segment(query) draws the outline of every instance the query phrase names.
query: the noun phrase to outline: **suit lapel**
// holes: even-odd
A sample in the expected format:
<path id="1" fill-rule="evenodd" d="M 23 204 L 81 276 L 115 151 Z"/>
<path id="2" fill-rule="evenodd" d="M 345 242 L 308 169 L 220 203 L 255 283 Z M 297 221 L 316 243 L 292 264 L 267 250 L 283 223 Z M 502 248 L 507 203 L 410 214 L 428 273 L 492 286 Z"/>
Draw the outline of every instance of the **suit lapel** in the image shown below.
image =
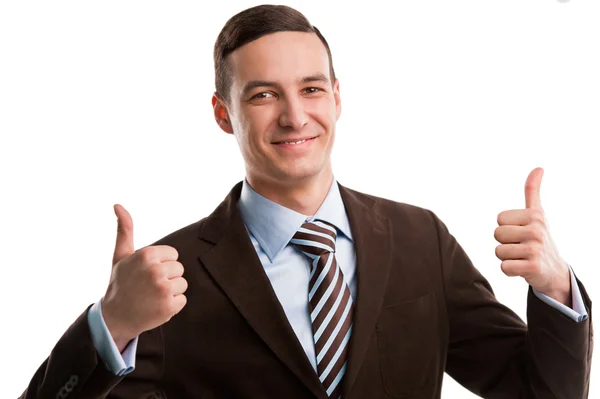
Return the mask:
<path id="1" fill-rule="evenodd" d="M 377 212 L 376 201 L 364 195 L 339 185 L 340 191 L 348 216 L 356 250 L 357 268 L 357 291 L 352 334 L 350 338 L 343 392 L 347 395 L 350 391 L 355 381 L 370 341 L 382 304 L 390 268 L 391 250 L 391 222 Z"/>
<path id="2" fill-rule="evenodd" d="M 242 186 L 241 181 L 232 190 L 227 197 L 205 221 L 199 236 L 202 240 L 215 245 L 199 254 L 199 260 L 216 281 L 248 323 L 270 348 L 277 357 L 308 387 L 317 398 L 327 398 L 326 393 L 295 334 L 274 291 L 251 242 L 237 206 Z"/>

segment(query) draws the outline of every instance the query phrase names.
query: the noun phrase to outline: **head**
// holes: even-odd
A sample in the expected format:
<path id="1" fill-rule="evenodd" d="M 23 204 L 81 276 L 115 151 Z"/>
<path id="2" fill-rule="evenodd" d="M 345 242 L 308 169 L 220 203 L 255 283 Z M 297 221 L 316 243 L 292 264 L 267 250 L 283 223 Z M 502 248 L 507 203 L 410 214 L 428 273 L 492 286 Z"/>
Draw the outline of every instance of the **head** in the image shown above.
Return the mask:
<path id="1" fill-rule="evenodd" d="M 335 126 L 341 112 L 339 84 L 335 76 L 330 49 L 324 37 L 301 13 L 287 6 L 261 5 L 243 11 L 229 19 L 218 36 L 214 49 L 216 91 L 213 96 L 212 101 L 216 121 L 223 131 L 235 135 L 245 163 L 246 176 L 251 184 L 293 185 L 312 179 L 331 178 L 331 163 L 330 158 L 335 136 Z M 291 144 L 303 140 L 300 144 Z"/>

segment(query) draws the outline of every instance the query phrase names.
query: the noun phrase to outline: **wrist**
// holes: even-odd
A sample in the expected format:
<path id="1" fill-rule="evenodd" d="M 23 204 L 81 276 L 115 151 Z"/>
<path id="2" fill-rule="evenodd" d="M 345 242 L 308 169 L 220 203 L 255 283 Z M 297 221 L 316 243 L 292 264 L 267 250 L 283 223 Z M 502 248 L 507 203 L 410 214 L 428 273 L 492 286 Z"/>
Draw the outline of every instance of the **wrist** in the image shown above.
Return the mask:
<path id="1" fill-rule="evenodd" d="M 538 289 L 538 291 L 566 306 L 572 308 L 572 301 L 571 278 L 571 273 L 570 269 L 566 263 L 564 263 L 564 269 L 561 273 L 561 276 L 551 279 L 550 287 L 546 287 L 546 289 Z"/>
<path id="2" fill-rule="evenodd" d="M 110 305 L 106 304 L 103 298 L 101 302 L 102 317 L 107 328 L 115 344 L 121 353 L 129 343 L 132 340 L 138 335 L 133 333 L 129 331 L 120 324 L 113 315 L 114 314 L 111 310 Z"/>
<path id="3" fill-rule="evenodd" d="M 572 308 L 572 292 L 571 290 L 570 277 L 567 281 L 567 283 L 558 288 L 550 290 L 540 291 L 549 297 L 568 307 Z"/>
<path id="4" fill-rule="evenodd" d="M 570 290 L 568 291 L 557 291 L 546 293 L 544 294 L 551 298 L 566 306 L 570 308 L 572 308 L 572 298 Z"/>

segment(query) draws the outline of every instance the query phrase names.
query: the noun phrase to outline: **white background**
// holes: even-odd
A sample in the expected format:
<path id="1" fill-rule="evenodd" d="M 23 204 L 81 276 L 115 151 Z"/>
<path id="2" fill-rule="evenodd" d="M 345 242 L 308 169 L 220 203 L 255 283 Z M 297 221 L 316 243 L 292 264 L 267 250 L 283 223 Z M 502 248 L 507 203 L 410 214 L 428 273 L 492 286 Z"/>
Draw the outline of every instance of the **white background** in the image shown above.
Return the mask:
<path id="1" fill-rule="evenodd" d="M 115 1 L 93 2 L 71 1 L 7 1 L 0 4 L 0 243 L 2 251 L 0 370 L 3 397 L 17 397 L 68 326 L 89 305 L 103 296 L 109 277 L 116 227 L 112 204 L 121 203 L 133 214 L 137 249 L 209 214 L 244 175 L 242 160 L 234 138 L 221 132 L 213 119 L 210 101 L 214 86 L 212 48 L 219 31 L 230 16 L 259 2 L 225 0 L 209 6 L 199 2 Z M 333 158 L 335 175 L 340 183 L 364 192 L 429 208 L 441 217 L 494 288 L 498 298 L 525 319 L 527 285 L 522 279 L 505 277 L 494 254 L 496 218 L 500 211 L 524 207 L 524 182 L 533 167 L 545 167 L 541 199 L 560 251 L 594 298 L 600 288 L 596 275 L 599 239 L 598 147 L 600 96 L 600 1 L 580 0 L 562 3 L 555 0 L 449 1 L 422 1 L 372 2 L 357 4 L 328 1 L 288 1 L 320 28 L 330 44 L 341 89 L 343 107 Z M 446 375 L 443 398 L 475 398 Z M 597 367 L 592 372 L 591 398 L 599 395 Z M 365 161 L 357 164 L 352 160 L 360 151 Z"/>

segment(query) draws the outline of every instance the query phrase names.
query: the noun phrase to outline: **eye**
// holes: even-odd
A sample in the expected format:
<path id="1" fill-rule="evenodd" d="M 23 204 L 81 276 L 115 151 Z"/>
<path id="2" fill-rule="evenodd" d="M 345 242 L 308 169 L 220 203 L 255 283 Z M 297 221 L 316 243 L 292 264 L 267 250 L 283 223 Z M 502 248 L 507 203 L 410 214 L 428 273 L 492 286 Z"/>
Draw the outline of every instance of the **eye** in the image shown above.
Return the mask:
<path id="1" fill-rule="evenodd" d="M 257 99 L 259 100 L 269 98 L 269 96 L 273 96 L 273 94 L 268 92 L 262 92 L 253 96 L 251 99 Z"/>
<path id="2" fill-rule="evenodd" d="M 309 94 L 311 94 L 323 91 L 321 88 L 314 87 L 310 87 L 305 89 L 305 91 Z"/>

